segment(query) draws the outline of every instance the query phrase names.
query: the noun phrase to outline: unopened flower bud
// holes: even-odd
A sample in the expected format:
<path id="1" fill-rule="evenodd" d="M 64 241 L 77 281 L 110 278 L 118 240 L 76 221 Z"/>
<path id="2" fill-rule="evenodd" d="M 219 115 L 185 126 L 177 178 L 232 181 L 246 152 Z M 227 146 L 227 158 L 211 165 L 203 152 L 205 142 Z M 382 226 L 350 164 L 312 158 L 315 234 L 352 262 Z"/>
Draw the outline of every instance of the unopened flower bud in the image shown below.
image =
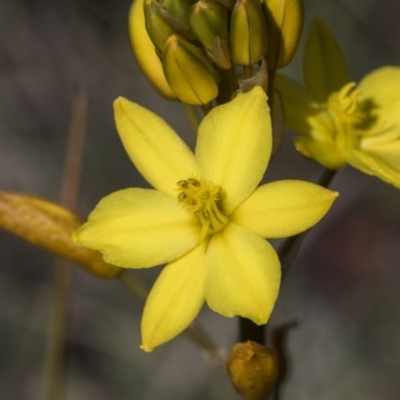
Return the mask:
<path id="1" fill-rule="evenodd" d="M 189 21 L 189 17 L 190 9 L 192 5 L 192 1 L 188 0 L 160 0 L 160 4 L 165 11 L 165 16 L 166 18 L 174 29 L 175 32 L 189 39 L 192 39 L 190 30 Z"/>
<path id="2" fill-rule="evenodd" d="M 166 42 L 162 56 L 162 62 L 165 76 L 170 86 L 178 98 L 183 102 L 194 105 L 207 104 L 217 96 L 218 92 L 217 82 L 211 66 L 202 50 L 178 35 L 171 35 Z"/>
<path id="3" fill-rule="evenodd" d="M 228 11 L 225 7 L 218 3 L 214 2 L 200 0 L 192 6 L 189 19 L 191 29 L 198 40 L 202 43 L 211 59 L 220 67 L 224 69 L 231 69 L 231 64 L 229 55 L 228 42 L 229 37 L 228 26 Z"/>
<path id="4" fill-rule="evenodd" d="M 253 341 L 246 341 L 248 342 L 236 344 L 232 349 L 227 362 L 227 370 L 233 384 L 238 391 L 248 400 L 264 400 L 272 391 L 278 378 L 278 368 L 271 351 L 265 347 Z"/>
<path id="5" fill-rule="evenodd" d="M 303 25 L 304 13 L 302 0 L 261 0 L 264 11 L 266 17 L 268 33 L 268 39 L 267 60 L 269 69 L 275 69 L 282 68 L 289 64 L 297 48 L 301 35 Z"/>
<path id="6" fill-rule="evenodd" d="M 266 23 L 259 0 L 237 0 L 231 16 L 230 37 L 230 47 L 231 59 L 235 64 L 244 65 L 251 65 L 261 60 L 267 50 L 267 28 Z"/>
<path id="7" fill-rule="evenodd" d="M 144 9 L 143 4 L 144 0 L 134 0 L 130 10 L 129 19 L 129 32 L 133 51 L 140 67 L 147 78 L 160 94 L 169 99 L 176 99 L 176 96 L 169 86 L 165 78 L 161 62 L 155 50 L 155 47 L 146 30 L 145 23 Z"/>
<path id="8" fill-rule="evenodd" d="M 156 1 L 152 0 L 144 0 L 144 10 L 145 24 L 147 32 L 149 36 L 153 43 L 160 52 L 162 52 L 166 40 L 168 39 L 169 35 L 175 33 L 171 27 L 168 22 L 164 18 L 160 10 L 161 6 Z"/>
<path id="9" fill-rule="evenodd" d="M 235 0 L 210 0 L 212 1 L 219 4 L 223 6 L 230 11 L 232 11 L 235 5 Z"/>
<path id="10" fill-rule="evenodd" d="M 99 252 L 76 246 L 71 239 L 72 232 L 82 225 L 84 221 L 77 215 L 59 205 L 38 197 L 27 194 L 0 191 L 0 228 L 16 235 L 39 247 L 43 248 L 59 256 L 77 263 L 90 273 L 103 278 L 114 278 L 120 273 L 121 269 L 115 266 L 108 264 L 103 261 L 102 256 Z"/>

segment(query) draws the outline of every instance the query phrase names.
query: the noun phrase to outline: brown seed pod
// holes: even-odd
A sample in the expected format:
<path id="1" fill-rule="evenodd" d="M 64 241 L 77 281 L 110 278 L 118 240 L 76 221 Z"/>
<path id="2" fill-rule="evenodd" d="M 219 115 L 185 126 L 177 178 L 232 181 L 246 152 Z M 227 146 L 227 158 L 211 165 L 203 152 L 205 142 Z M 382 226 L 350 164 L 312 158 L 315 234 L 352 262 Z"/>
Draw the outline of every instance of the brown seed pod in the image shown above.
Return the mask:
<path id="1" fill-rule="evenodd" d="M 249 400 L 265 400 L 272 391 L 278 378 L 278 368 L 271 350 L 253 341 L 248 341 L 243 343 L 237 343 L 232 349 L 227 362 L 227 371 L 235 388 Z"/>

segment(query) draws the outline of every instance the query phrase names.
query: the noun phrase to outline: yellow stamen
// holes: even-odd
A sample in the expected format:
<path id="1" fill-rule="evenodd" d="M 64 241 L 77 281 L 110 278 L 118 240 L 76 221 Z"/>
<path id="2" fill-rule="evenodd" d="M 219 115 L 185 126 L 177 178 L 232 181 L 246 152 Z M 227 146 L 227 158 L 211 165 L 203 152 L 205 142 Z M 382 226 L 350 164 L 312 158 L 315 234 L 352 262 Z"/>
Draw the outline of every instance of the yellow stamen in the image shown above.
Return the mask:
<path id="1" fill-rule="evenodd" d="M 361 148 L 366 148 L 374 145 L 378 143 L 386 142 L 391 138 L 386 137 L 393 134 L 388 129 L 389 127 L 382 121 L 378 121 L 376 116 L 373 112 L 373 108 L 369 105 L 367 101 L 361 101 L 361 92 L 353 81 L 342 87 L 339 91 L 331 94 L 326 104 L 326 111 L 335 129 L 335 135 L 334 139 L 339 148 L 343 149 L 356 147 Z"/>
<path id="2" fill-rule="evenodd" d="M 179 193 L 177 197 L 179 202 L 188 212 L 192 213 L 199 218 L 202 228 L 200 237 L 200 241 L 204 240 L 206 236 L 213 234 L 222 230 L 228 221 L 228 217 L 219 209 L 220 193 L 220 188 L 211 182 L 198 178 L 189 178 L 186 180 L 182 180 L 177 182 Z"/>

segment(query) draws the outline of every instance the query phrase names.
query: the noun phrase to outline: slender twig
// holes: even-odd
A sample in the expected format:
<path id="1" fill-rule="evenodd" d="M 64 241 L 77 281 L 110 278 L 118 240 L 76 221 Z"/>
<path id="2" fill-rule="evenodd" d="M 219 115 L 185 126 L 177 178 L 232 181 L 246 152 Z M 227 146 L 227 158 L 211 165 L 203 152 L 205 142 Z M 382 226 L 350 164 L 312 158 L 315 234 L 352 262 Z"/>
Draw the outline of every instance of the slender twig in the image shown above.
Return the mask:
<path id="1" fill-rule="evenodd" d="M 70 282 L 70 267 L 66 261 L 57 259 L 55 264 L 54 288 L 48 332 L 48 338 L 45 363 L 45 393 L 44 398 L 48 400 L 59 400 L 64 397 L 63 382 L 65 358 L 65 334 L 67 322 L 68 297 Z M 67 208 L 72 210 L 76 208 L 79 194 L 79 190 L 86 122 L 87 98 L 86 92 L 81 90 L 74 100 L 72 109 L 66 153 L 65 169 L 60 198 L 60 203 Z"/>
<path id="2" fill-rule="evenodd" d="M 224 366 L 225 359 L 221 356 L 219 347 L 214 342 L 201 325 L 197 323 L 192 323 L 183 333 L 186 337 L 203 350 L 211 361 L 219 366 Z M 136 277 L 131 274 L 128 270 L 124 270 L 119 276 L 119 278 L 124 285 L 131 291 L 145 301 L 149 292 L 148 288 Z"/>

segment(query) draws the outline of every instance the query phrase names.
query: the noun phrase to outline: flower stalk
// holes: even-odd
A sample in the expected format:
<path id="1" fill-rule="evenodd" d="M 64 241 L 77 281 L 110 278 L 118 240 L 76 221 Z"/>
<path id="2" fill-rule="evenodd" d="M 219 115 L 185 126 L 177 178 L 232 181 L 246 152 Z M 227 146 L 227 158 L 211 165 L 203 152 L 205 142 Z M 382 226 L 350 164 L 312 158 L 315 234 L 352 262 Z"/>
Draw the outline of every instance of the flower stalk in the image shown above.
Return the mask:
<path id="1" fill-rule="evenodd" d="M 71 272 L 70 267 L 66 261 L 58 259 L 56 263 L 53 292 L 53 299 L 51 303 L 51 311 L 48 332 L 48 340 L 46 352 L 45 371 L 45 379 L 44 398 L 48 400 L 61 400 L 64 396 L 64 384 L 63 380 L 64 374 L 65 340 L 65 336 L 67 324 L 69 290 L 71 277 Z M 79 196 L 79 191 L 83 154 L 84 139 L 86 130 L 87 96 L 87 92 L 81 89 L 73 101 L 73 105 L 66 152 L 65 170 L 60 198 L 61 204 L 70 209 L 76 209 Z"/>

